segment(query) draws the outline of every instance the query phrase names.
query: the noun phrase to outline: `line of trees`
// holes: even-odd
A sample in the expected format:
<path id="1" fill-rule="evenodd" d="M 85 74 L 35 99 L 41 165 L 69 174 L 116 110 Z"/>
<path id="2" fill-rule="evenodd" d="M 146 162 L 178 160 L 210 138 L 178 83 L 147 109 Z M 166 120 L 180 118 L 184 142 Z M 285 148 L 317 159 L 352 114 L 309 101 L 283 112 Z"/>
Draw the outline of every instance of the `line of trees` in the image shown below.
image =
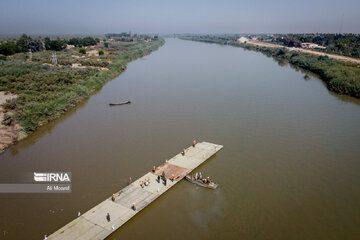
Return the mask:
<path id="1" fill-rule="evenodd" d="M 58 38 L 56 39 L 51 39 L 47 36 L 44 40 L 42 39 L 33 39 L 25 34 L 24 34 L 16 41 L 11 41 L 3 42 L 0 46 L 0 54 L 7 56 L 17 53 L 25 52 L 29 52 L 29 48 L 33 52 L 39 52 L 37 51 L 47 50 L 60 51 L 66 48 L 67 44 L 71 45 L 75 45 L 77 47 L 89 46 L 96 45 L 100 40 L 97 38 L 90 37 L 78 38 L 72 38 L 68 40 Z"/>
<path id="2" fill-rule="evenodd" d="M 100 40 L 97 38 L 89 37 L 85 37 L 83 38 L 72 38 L 67 41 L 67 44 L 73 45 L 77 47 L 90 46 L 96 45 Z"/>
<path id="3" fill-rule="evenodd" d="M 28 52 L 30 48 L 31 52 L 35 52 L 39 51 L 43 49 L 43 45 L 41 41 L 39 40 L 35 40 L 28 36 L 24 34 L 15 42 L 5 42 L 0 45 L 0 54 L 2 54 L 6 56 L 21 52 Z"/>

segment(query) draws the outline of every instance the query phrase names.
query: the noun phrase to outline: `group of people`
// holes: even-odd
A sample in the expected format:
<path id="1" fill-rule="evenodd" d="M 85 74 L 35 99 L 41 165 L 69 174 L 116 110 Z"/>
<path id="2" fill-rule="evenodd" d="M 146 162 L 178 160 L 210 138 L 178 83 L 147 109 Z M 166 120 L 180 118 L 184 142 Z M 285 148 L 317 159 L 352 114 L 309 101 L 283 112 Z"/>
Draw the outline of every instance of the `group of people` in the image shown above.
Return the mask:
<path id="1" fill-rule="evenodd" d="M 198 180 L 202 179 L 202 173 L 200 172 L 196 172 L 196 173 L 193 177 L 194 180 Z"/>
<path id="2" fill-rule="evenodd" d="M 145 180 L 140 183 L 140 185 L 143 189 L 145 187 L 143 186 L 148 186 L 150 183 L 150 177 L 146 178 L 145 179 Z"/>
<path id="3" fill-rule="evenodd" d="M 162 178 L 163 182 L 163 183 L 166 187 L 167 183 L 167 180 L 165 174 L 165 172 L 162 172 L 161 178 L 160 175 L 157 176 L 157 180 L 159 184 Z"/>
<path id="4" fill-rule="evenodd" d="M 160 183 L 161 179 L 162 179 L 165 186 L 166 186 L 167 182 L 167 180 L 165 176 L 165 175 L 164 171 L 161 176 L 159 174 L 157 177 L 157 182 Z M 146 185 L 147 187 L 150 183 L 150 177 L 147 178 L 146 177 L 144 181 L 141 181 L 140 185 L 143 189 Z M 175 177 L 173 173 L 170 178 L 171 181 L 173 182 L 175 179 Z"/>
<path id="5" fill-rule="evenodd" d="M 205 178 L 202 177 L 202 173 L 200 172 L 196 172 L 196 174 L 192 177 L 194 181 L 195 180 L 200 181 L 206 184 L 210 183 L 211 181 L 209 177 Z"/>
<path id="6" fill-rule="evenodd" d="M 203 183 L 207 184 L 211 182 L 210 178 L 208 176 L 207 178 L 203 178 L 202 181 Z"/>

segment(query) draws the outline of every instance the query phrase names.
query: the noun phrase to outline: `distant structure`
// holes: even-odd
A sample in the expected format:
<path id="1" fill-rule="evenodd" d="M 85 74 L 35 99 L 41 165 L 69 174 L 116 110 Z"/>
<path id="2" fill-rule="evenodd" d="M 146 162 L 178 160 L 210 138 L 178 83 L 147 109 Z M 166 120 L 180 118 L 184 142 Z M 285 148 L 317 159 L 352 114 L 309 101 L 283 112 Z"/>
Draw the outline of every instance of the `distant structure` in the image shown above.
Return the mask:
<path id="1" fill-rule="evenodd" d="M 29 62 L 33 61 L 32 60 L 32 52 L 30 48 L 29 50 Z"/>
<path id="2" fill-rule="evenodd" d="M 57 59 L 56 53 L 53 53 L 51 57 L 51 61 L 53 65 L 54 63 L 54 65 L 58 64 Z"/>
<path id="3" fill-rule="evenodd" d="M 72 45 L 67 44 L 66 47 L 67 50 L 75 48 L 75 47 L 76 46 Z"/>
<path id="4" fill-rule="evenodd" d="M 301 47 L 303 48 L 312 49 L 326 49 L 326 47 L 313 43 L 301 43 Z"/>
<path id="5" fill-rule="evenodd" d="M 250 40 L 248 38 L 244 37 L 240 37 L 238 40 L 238 42 L 242 43 L 246 43 Z"/>

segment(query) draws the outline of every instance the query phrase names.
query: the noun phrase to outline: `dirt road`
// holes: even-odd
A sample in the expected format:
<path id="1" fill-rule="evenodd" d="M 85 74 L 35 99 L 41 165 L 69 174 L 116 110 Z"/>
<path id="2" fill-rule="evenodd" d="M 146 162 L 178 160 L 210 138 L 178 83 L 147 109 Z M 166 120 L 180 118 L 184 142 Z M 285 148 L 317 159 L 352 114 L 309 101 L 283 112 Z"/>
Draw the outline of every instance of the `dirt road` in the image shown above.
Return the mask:
<path id="1" fill-rule="evenodd" d="M 270 43 L 263 42 L 251 40 L 250 40 L 246 43 L 249 44 L 259 46 L 274 48 L 285 48 L 290 51 L 295 51 L 299 52 L 308 53 L 321 56 L 327 56 L 331 59 L 334 59 L 346 62 L 351 62 L 356 64 L 360 64 L 360 59 L 353 58 L 339 55 L 326 53 L 321 52 L 313 50 L 300 48 L 290 47 L 286 47 L 282 45 Z"/>

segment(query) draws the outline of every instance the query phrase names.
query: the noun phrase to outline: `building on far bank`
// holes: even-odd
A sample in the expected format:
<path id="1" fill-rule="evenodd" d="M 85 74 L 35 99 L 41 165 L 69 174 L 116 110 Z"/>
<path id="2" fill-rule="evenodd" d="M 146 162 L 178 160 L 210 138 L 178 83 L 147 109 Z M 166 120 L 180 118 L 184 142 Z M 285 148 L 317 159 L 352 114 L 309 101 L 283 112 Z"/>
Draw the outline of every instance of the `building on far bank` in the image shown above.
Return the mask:
<path id="1" fill-rule="evenodd" d="M 76 47 L 73 45 L 68 45 L 67 43 L 66 48 L 67 49 L 71 49 Z"/>
<path id="2" fill-rule="evenodd" d="M 301 47 L 303 48 L 314 49 L 318 48 L 316 49 L 326 49 L 326 47 L 313 43 L 301 43 Z"/>
<path id="3" fill-rule="evenodd" d="M 238 40 L 238 42 L 242 43 L 246 43 L 250 40 L 248 38 L 244 37 L 240 37 Z"/>

